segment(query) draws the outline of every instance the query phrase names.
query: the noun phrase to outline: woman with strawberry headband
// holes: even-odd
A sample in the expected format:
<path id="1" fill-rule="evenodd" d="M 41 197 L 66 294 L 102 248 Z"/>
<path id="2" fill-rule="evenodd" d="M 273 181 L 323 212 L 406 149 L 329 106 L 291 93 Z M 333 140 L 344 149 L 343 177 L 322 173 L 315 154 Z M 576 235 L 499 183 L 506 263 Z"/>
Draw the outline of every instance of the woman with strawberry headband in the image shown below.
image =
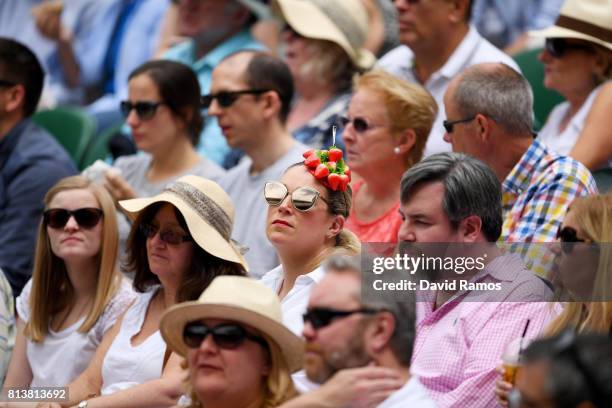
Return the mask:
<path id="1" fill-rule="evenodd" d="M 338 251 L 354 254 L 360 251 L 360 243 L 353 233 L 344 229 L 345 222 L 350 212 L 351 206 L 350 170 L 342 158 L 342 151 L 333 147 L 329 150 L 310 150 L 304 153 L 305 161 L 293 165 L 287 169 L 280 181 L 270 181 L 265 184 L 264 195 L 269 206 L 266 227 L 267 237 L 277 251 L 281 264 L 262 277 L 262 283 L 271 288 L 279 295 L 282 303 L 284 322 L 295 334 L 301 335 L 303 324 L 302 316 L 305 310 L 312 285 L 320 280 L 324 273 L 320 266 L 322 262 L 332 254 Z"/>
<path id="2" fill-rule="evenodd" d="M 361 177 L 353 184 L 354 194 L 354 204 L 345 227 L 356 234 L 362 242 L 396 242 L 398 231 L 402 221 L 398 212 L 400 195 L 400 180 L 405 171 L 420 160 L 437 111 L 437 105 L 432 96 L 421 86 L 409 83 L 383 71 L 371 71 L 354 80 L 354 94 L 349 105 L 348 114 L 342 121 L 345 127 L 343 133 L 348 162 L 352 170 Z"/>

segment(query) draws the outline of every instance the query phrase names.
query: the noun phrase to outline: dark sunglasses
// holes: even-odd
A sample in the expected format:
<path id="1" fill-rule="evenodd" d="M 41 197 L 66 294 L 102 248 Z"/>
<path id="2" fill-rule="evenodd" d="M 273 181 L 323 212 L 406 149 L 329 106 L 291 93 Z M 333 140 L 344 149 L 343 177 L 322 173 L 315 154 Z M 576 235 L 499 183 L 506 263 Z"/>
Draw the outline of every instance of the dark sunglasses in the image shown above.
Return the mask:
<path id="1" fill-rule="evenodd" d="M 353 314 L 359 313 L 366 314 L 374 314 L 380 312 L 374 309 L 364 308 L 349 311 L 337 310 L 329 308 L 311 308 L 303 316 L 304 323 L 310 323 L 314 329 L 320 329 L 330 324 L 335 319 L 347 317 Z"/>
<path id="2" fill-rule="evenodd" d="M 262 337 L 250 333 L 241 326 L 236 324 L 222 324 L 211 328 L 199 321 L 187 323 L 183 331 L 183 339 L 186 345 L 190 348 L 199 348 L 201 344 L 210 333 L 216 345 L 223 349 L 235 349 L 242 345 L 246 339 L 253 341 L 259 344 L 264 348 L 268 347 L 266 340 Z"/>
<path id="3" fill-rule="evenodd" d="M 594 47 L 588 44 L 584 43 L 579 43 L 569 42 L 563 38 L 547 38 L 545 41 L 545 48 L 548 53 L 552 56 L 556 58 L 560 58 L 564 56 L 569 50 L 582 50 L 590 52 L 594 52 Z"/>
<path id="4" fill-rule="evenodd" d="M 152 118 L 155 114 L 158 107 L 165 104 L 164 102 L 142 101 L 133 103 L 129 101 L 122 101 L 120 104 L 120 109 L 123 115 L 127 118 L 132 110 L 134 109 L 139 118 L 143 120 L 147 120 Z"/>
<path id="5" fill-rule="evenodd" d="M 208 109 L 212 103 L 215 98 L 221 107 L 226 108 L 230 107 L 241 95 L 250 94 L 258 95 L 270 91 L 267 89 L 248 89 L 250 90 L 230 91 L 223 91 L 213 94 L 209 94 L 201 96 L 201 106 L 206 109 Z"/>
<path id="6" fill-rule="evenodd" d="M 324 201 L 329 207 L 329 202 L 320 195 L 319 191 L 309 187 L 299 187 L 290 194 L 293 207 L 300 212 L 306 212 L 312 209 L 315 205 L 318 198 Z M 280 206 L 285 199 L 289 194 L 287 187 L 283 184 L 279 182 L 266 182 L 264 189 L 264 196 L 267 202 L 271 206 Z"/>
<path id="7" fill-rule="evenodd" d="M 556 238 L 562 243 L 561 248 L 564 253 L 568 254 L 572 252 L 575 243 L 582 242 L 586 241 L 577 237 L 577 232 L 574 228 L 570 227 L 563 227 L 561 226 L 556 234 Z"/>
<path id="8" fill-rule="evenodd" d="M 9 87 L 17 85 L 18 84 L 12 81 L 4 80 L 0 79 L 0 86 L 7 87 Z"/>
<path id="9" fill-rule="evenodd" d="M 476 118 L 473 115 L 472 117 L 455 120 L 454 121 L 444 120 L 443 123 L 444 128 L 448 134 L 449 134 L 453 133 L 455 124 L 463 123 L 467 123 L 472 121 Z"/>
<path id="10" fill-rule="evenodd" d="M 181 232 L 177 230 L 169 229 L 164 229 L 160 231 L 160 227 L 150 224 L 146 223 L 142 223 L 139 228 L 142 233 L 147 239 L 152 239 L 159 231 L 160 240 L 168 244 L 175 245 L 180 244 L 184 242 L 193 241 L 192 237 Z"/>
<path id="11" fill-rule="evenodd" d="M 56 229 L 64 228 L 71 216 L 73 217 L 79 226 L 83 228 L 93 228 L 98 224 L 103 214 L 102 210 L 97 208 L 83 208 L 75 210 L 70 210 L 57 208 L 55 209 L 50 209 L 45 211 L 43 217 L 45 223 L 50 227 Z"/>
<path id="12" fill-rule="evenodd" d="M 342 128 L 346 128 L 350 122 L 353 126 L 354 130 L 358 133 L 364 133 L 371 129 L 384 126 L 380 125 L 373 125 L 367 122 L 367 120 L 361 117 L 349 118 L 345 116 L 339 117 L 339 123 Z"/>

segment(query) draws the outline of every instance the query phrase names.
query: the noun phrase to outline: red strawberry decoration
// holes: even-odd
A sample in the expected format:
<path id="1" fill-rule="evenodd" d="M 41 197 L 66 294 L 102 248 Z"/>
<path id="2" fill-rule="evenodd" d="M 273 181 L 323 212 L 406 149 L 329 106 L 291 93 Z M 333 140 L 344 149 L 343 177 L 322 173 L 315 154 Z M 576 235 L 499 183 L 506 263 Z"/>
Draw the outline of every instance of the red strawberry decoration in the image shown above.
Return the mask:
<path id="1" fill-rule="evenodd" d="M 317 166 L 315 171 L 314 174 L 315 178 L 320 180 L 326 177 L 330 174 L 329 170 L 325 164 L 322 163 Z"/>
<path id="2" fill-rule="evenodd" d="M 306 159 L 310 156 L 315 153 L 315 149 L 308 149 L 310 150 L 306 150 L 303 154 L 303 157 Z"/>
<path id="3" fill-rule="evenodd" d="M 350 181 L 349 177 L 345 174 L 341 174 L 343 175 L 339 175 L 340 183 L 340 189 L 341 191 L 345 191 Z"/>
<path id="4" fill-rule="evenodd" d="M 337 163 L 334 161 L 330 161 L 326 163 L 328 168 L 330 171 L 331 172 L 335 171 L 337 167 Z"/>
<path id="5" fill-rule="evenodd" d="M 341 178 L 340 174 L 332 173 L 328 175 L 327 181 L 330 187 L 333 191 L 337 191 L 341 181 L 340 176 Z"/>
<path id="6" fill-rule="evenodd" d="M 317 155 L 316 153 L 313 153 L 305 159 L 304 164 L 309 168 L 314 169 L 321 164 L 321 160 L 320 159 Z"/>
<path id="7" fill-rule="evenodd" d="M 333 147 L 329 149 L 328 154 L 329 161 L 337 162 L 342 159 L 343 155 L 342 150 L 341 150 L 336 147 Z"/>

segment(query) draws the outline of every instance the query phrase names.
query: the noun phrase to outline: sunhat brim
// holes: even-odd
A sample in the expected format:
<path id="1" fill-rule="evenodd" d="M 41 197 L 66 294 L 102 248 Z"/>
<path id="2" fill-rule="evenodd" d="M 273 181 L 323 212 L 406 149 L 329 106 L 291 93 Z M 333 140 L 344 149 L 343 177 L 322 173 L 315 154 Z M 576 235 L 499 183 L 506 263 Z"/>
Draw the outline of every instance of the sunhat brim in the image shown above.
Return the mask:
<path id="1" fill-rule="evenodd" d="M 232 320 L 252 327 L 265 334 L 278 344 L 291 372 L 295 372 L 302 368 L 303 362 L 304 343 L 302 339 L 295 335 L 285 326 L 259 313 L 230 304 L 216 303 L 202 303 L 198 301 L 191 301 L 172 306 L 164 315 L 160 323 L 161 334 L 169 347 L 181 356 L 186 357 L 187 347 L 183 340 L 183 331 L 186 324 L 191 321 L 213 318 Z"/>
<path id="2" fill-rule="evenodd" d="M 610 50 L 612 50 L 612 43 L 607 42 L 602 40 L 598 38 L 581 32 L 566 28 L 554 25 L 547 28 L 539 30 L 529 31 L 528 34 L 533 37 L 540 38 L 571 38 L 583 40 L 591 42 L 597 44 Z"/>
<path id="3" fill-rule="evenodd" d="M 227 241 L 214 227 L 203 220 L 200 215 L 180 198 L 174 194 L 167 192 L 162 192 L 156 196 L 147 198 L 139 198 L 120 201 L 121 207 L 127 211 L 129 216 L 134 220 L 141 211 L 152 204 L 160 202 L 166 202 L 175 206 L 181 213 L 185 219 L 189 232 L 199 246 L 207 252 L 216 257 L 232 262 L 239 263 L 248 271 L 248 265 L 238 249 L 234 245 L 231 241 Z"/>
<path id="4" fill-rule="evenodd" d="M 368 69 L 372 67 L 376 61 L 376 57 L 368 50 L 364 48 L 357 50 L 353 48 L 343 32 L 339 29 L 329 17 L 313 3 L 301 0 L 277 0 L 276 3 L 280 9 L 281 15 L 292 28 L 303 37 L 330 41 L 342 47 L 351 59 L 355 65 L 363 69 Z"/>

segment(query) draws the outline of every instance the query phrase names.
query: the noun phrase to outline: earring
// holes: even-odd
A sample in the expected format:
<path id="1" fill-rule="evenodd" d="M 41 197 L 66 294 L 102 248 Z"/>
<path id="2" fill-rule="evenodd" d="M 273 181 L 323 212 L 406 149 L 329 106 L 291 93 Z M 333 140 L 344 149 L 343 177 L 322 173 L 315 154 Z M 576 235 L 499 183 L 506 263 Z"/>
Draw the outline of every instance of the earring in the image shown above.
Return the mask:
<path id="1" fill-rule="evenodd" d="M 399 155 L 401 152 L 400 147 L 396 146 L 393 151 L 394 151 L 395 154 Z"/>

